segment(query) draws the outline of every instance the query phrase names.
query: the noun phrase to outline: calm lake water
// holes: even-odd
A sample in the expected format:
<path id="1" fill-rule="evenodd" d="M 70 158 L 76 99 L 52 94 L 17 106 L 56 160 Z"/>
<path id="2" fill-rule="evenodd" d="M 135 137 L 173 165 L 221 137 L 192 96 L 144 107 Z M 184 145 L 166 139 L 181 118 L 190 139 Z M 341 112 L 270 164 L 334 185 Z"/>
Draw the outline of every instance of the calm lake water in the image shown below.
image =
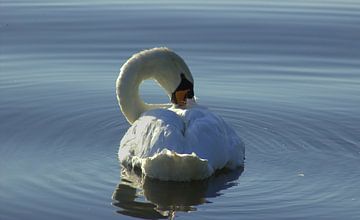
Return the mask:
<path id="1" fill-rule="evenodd" d="M 191 219 L 360 219 L 360 1 L 336 0 L 294 1 L 199 1 L 156 2 L 126 1 L 50 1 L 0 0 L 0 220 L 37 219 L 131 219 L 136 218 L 155 219 L 168 218 Z M 157 46 L 167 46 L 183 57 L 191 69 L 195 79 L 195 93 L 200 103 L 207 106 L 231 124 L 246 143 L 246 169 L 219 174 L 205 181 L 185 183 L 175 183 L 144 179 L 122 171 L 117 159 L 119 142 L 129 126 L 119 109 L 115 94 L 115 83 L 120 67 L 133 53 Z M 143 97 L 147 102 L 160 103 L 169 101 L 163 91 L 152 81 L 144 83 L 141 89 Z"/>

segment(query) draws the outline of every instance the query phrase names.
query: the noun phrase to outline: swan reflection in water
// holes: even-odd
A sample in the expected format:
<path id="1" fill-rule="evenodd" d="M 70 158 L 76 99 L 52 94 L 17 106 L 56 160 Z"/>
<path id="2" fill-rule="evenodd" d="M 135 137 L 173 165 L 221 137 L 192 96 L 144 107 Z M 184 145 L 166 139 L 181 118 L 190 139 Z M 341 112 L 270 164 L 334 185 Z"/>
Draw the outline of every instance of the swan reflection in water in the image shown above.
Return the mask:
<path id="1" fill-rule="evenodd" d="M 231 170 L 222 170 L 216 173 L 208 179 L 198 181 L 184 182 L 163 181 L 140 176 L 142 175 L 137 172 L 127 170 L 129 169 L 122 168 L 121 173 L 121 179 L 112 196 L 113 201 L 112 204 L 117 207 L 120 208 L 117 213 L 129 216 L 147 219 L 164 219 L 168 218 L 173 219 L 175 216 L 175 212 L 180 211 L 185 212 L 196 211 L 196 206 L 205 203 L 210 203 L 207 199 L 217 197 L 222 195 L 221 191 L 232 187 L 238 184 L 237 180 L 243 171 L 243 169 Z"/>

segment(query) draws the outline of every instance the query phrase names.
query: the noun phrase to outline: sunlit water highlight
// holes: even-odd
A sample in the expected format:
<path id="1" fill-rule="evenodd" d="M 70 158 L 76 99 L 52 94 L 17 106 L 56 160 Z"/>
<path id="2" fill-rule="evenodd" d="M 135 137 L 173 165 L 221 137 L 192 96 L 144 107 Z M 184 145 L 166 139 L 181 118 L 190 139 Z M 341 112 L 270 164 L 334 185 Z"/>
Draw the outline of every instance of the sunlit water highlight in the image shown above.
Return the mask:
<path id="1" fill-rule="evenodd" d="M 195 4 L 190 0 L 168 4 L 159 0 L 151 4 L 142 2 L 90 1 L 86 4 L 81 1 L 16 1 L 1 0 L 0 8 L 0 219 L 115 219 L 180 217 L 188 219 L 360 219 L 360 211 L 360 115 L 360 3 L 356 1 L 227 1 L 202 1 Z M 179 184 L 139 178 L 120 169 L 116 155 L 119 142 L 129 126 L 119 110 L 115 95 L 115 82 L 120 66 L 132 53 L 156 46 L 169 46 L 186 60 L 195 78 L 195 93 L 201 104 L 206 105 L 232 125 L 246 143 L 246 168 L 242 171 L 221 173 L 205 181 Z M 153 82 L 146 82 L 142 87 L 142 96 L 149 102 L 161 103 L 169 100 Z"/>

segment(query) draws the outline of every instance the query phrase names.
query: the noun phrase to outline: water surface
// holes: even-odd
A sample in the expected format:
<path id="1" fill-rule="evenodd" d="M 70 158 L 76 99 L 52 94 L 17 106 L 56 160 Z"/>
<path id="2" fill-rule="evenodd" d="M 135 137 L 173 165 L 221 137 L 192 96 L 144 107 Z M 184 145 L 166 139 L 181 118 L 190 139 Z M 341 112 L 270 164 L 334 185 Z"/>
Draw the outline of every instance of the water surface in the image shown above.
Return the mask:
<path id="1" fill-rule="evenodd" d="M 164 2 L 116 1 L 42 1 L 0 0 L 0 219 L 131 219 L 135 218 L 230 219 L 360 219 L 360 193 L 360 113 L 360 1 L 321 0 L 311 1 L 200 1 L 196 3 L 189 1 Z M 136 175 L 121 170 L 116 155 L 120 141 L 129 126 L 118 107 L 115 95 L 115 82 L 120 66 L 135 52 L 156 46 L 166 46 L 173 49 L 185 59 L 195 77 L 195 93 L 200 103 L 207 106 L 231 124 L 246 143 L 246 165 L 244 170 L 220 173 L 205 181 L 181 184 L 139 179 Z M 160 103 L 169 101 L 154 82 L 145 82 L 141 89 L 143 98 L 149 102 Z"/>

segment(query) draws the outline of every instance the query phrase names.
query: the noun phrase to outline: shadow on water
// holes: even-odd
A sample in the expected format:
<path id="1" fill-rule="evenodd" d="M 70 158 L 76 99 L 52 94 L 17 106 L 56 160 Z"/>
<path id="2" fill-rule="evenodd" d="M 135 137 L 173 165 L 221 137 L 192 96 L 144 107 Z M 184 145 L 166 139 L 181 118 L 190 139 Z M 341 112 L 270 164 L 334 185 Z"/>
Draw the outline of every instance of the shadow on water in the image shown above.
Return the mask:
<path id="1" fill-rule="evenodd" d="M 226 170 L 219 171 L 214 175 L 206 180 L 186 182 L 180 182 L 164 181 L 148 178 L 144 178 L 134 172 L 123 168 L 121 174 L 121 179 L 112 196 L 113 201 L 112 204 L 120 209 L 116 212 L 123 215 L 147 219 L 174 219 L 176 211 L 186 212 L 195 211 L 197 210 L 195 206 L 210 202 L 206 199 L 218 197 L 222 195 L 221 191 L 232 187 L 238 184 L 237 181 L 244 169 L 239 169 L 234 171 Z"/>

